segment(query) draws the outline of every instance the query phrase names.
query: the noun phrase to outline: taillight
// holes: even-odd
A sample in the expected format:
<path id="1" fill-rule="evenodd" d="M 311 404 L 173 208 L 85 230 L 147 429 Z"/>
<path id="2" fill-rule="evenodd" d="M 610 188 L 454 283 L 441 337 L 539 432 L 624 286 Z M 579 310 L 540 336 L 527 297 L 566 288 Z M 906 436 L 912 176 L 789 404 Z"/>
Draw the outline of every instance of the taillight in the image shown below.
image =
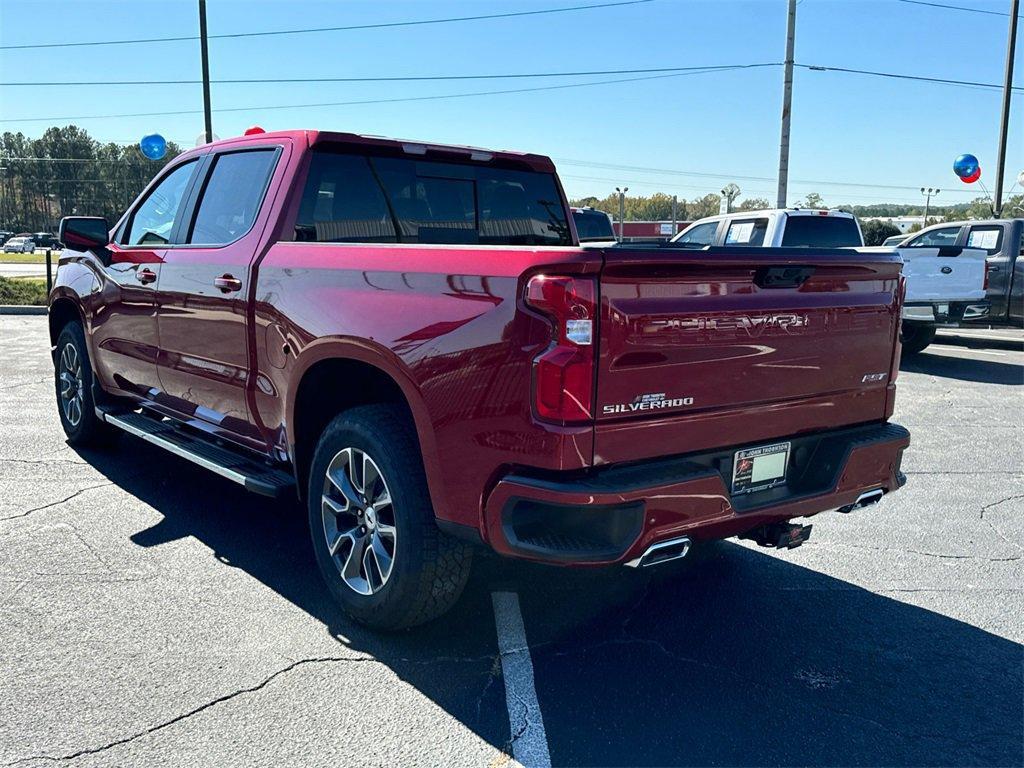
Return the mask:
<path id="1" fill-rule="evenodd" d="M 539 275 L 529 279 L 525 299 L 527 305 L 550 318 L 553 326 L 551 346 L 535 359 L 533 365 L 534 410 L 538 418 L 563 424 L 584 422 L 592 419 L 594 364 L 594 334 L 596 282 L 591 278 Z"/>
<path id="2" fill-rule="evenodd" d="M 889 382 L 891 384 L 895 383 L 898 376 L 902 352 L 901 336 L 902 312 L 905 301 L 907 286 L 906 277 L 901 274 L 898 279 L 896 294 L 895 321 L 896 331 L 894 349 L 891 360 Z"/>

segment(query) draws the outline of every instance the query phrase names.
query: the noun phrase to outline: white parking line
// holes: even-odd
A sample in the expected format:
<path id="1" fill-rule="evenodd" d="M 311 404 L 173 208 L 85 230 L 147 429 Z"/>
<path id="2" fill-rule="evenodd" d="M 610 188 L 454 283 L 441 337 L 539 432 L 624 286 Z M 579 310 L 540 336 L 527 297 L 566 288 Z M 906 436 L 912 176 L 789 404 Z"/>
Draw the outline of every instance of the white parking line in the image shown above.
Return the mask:
<path id="1" fill-rule="evenodd" d="M 545 729 L 535 687 L 534 671 L 517 594 L 508 592 L 494 592 L 492 598 L 512 739 L 513 759 L 526 768 L 550 768 L 551 762 Z"/>
<path id="2" fill-rule="evenodd" d="M 985 354 L 995 356 L 1006 356 L 1005 352 L 983 349 L 975 349 L 936 343 L 932 345 L 936 348 L 956 352 L 961 352 L 965 351 L 980 354 Z"/>

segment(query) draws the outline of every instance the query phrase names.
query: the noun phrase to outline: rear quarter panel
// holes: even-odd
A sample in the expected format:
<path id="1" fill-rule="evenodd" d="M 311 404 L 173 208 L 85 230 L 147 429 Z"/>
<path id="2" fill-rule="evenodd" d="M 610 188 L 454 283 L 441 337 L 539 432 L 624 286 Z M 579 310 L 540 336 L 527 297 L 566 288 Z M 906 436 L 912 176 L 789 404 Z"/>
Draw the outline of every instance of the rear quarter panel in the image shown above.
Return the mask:
<path id="1" fill-rule="evenodd" d="M 372 364 L 390 375 L 404 391 L 415 419 L 435 512 L 439 518 L 478 527 L 482 500 L 497 476 L 515 465 L 567 470 L 587 466 L 592 458 L 593 427 L 565 428 L 542 426 L 533 419 L 531 405 L 531 361 L 549 342 L 549 324 L 522 306 L 524 277 L 556 264 L 559 272 L 598 272 L 601 254 L 573 248 L 489 248 L 450 246 L 278 243 L 272 246 L 257 268 L 254 328 L 258 367 L 255 397 L 260 421 L 279 450 L 295 441 L 289 426 L 295 423 L 294 400 L 301 377 L 314 363 L 327 358 L 353 359 Z"/>

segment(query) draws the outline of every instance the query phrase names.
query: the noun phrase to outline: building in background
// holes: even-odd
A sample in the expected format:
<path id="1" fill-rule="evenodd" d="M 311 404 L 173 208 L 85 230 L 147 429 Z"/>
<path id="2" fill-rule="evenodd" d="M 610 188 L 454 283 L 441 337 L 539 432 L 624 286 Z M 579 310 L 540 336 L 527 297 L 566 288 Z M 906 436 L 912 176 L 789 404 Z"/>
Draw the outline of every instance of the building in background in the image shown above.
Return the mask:
<path id="1" fill-rule="evenodd" d="M 667 240 L 688 226 L 691 222 L 687 221 L 679 221 L 674 224 L 670 219 L 661 221 L 625 221 L 622 233 L 622 242 L 651 242 Z M 613 227 L 618 238 L 621 222 L 615 221 Z"/>

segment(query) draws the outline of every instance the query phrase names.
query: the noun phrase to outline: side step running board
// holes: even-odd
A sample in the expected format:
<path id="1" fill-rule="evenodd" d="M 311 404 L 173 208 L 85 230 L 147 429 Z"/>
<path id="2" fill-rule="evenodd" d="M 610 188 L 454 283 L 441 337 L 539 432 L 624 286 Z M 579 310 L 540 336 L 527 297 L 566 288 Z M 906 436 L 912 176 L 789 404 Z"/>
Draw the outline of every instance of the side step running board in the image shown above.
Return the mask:
<path id="1" fill-rule="evenodd" d="M 215 444 L 203 437 L 175 427 L 172 422 L 142 413 L 122 410 L 118 411 L 97 407 L 97 417 L 109 424 L 179 456 L 243 486 L 248 490 L 265 496 L 276 497 L 295 488 L 294 478 L 287 472 L 263 464 L 256 458 Z"/>

